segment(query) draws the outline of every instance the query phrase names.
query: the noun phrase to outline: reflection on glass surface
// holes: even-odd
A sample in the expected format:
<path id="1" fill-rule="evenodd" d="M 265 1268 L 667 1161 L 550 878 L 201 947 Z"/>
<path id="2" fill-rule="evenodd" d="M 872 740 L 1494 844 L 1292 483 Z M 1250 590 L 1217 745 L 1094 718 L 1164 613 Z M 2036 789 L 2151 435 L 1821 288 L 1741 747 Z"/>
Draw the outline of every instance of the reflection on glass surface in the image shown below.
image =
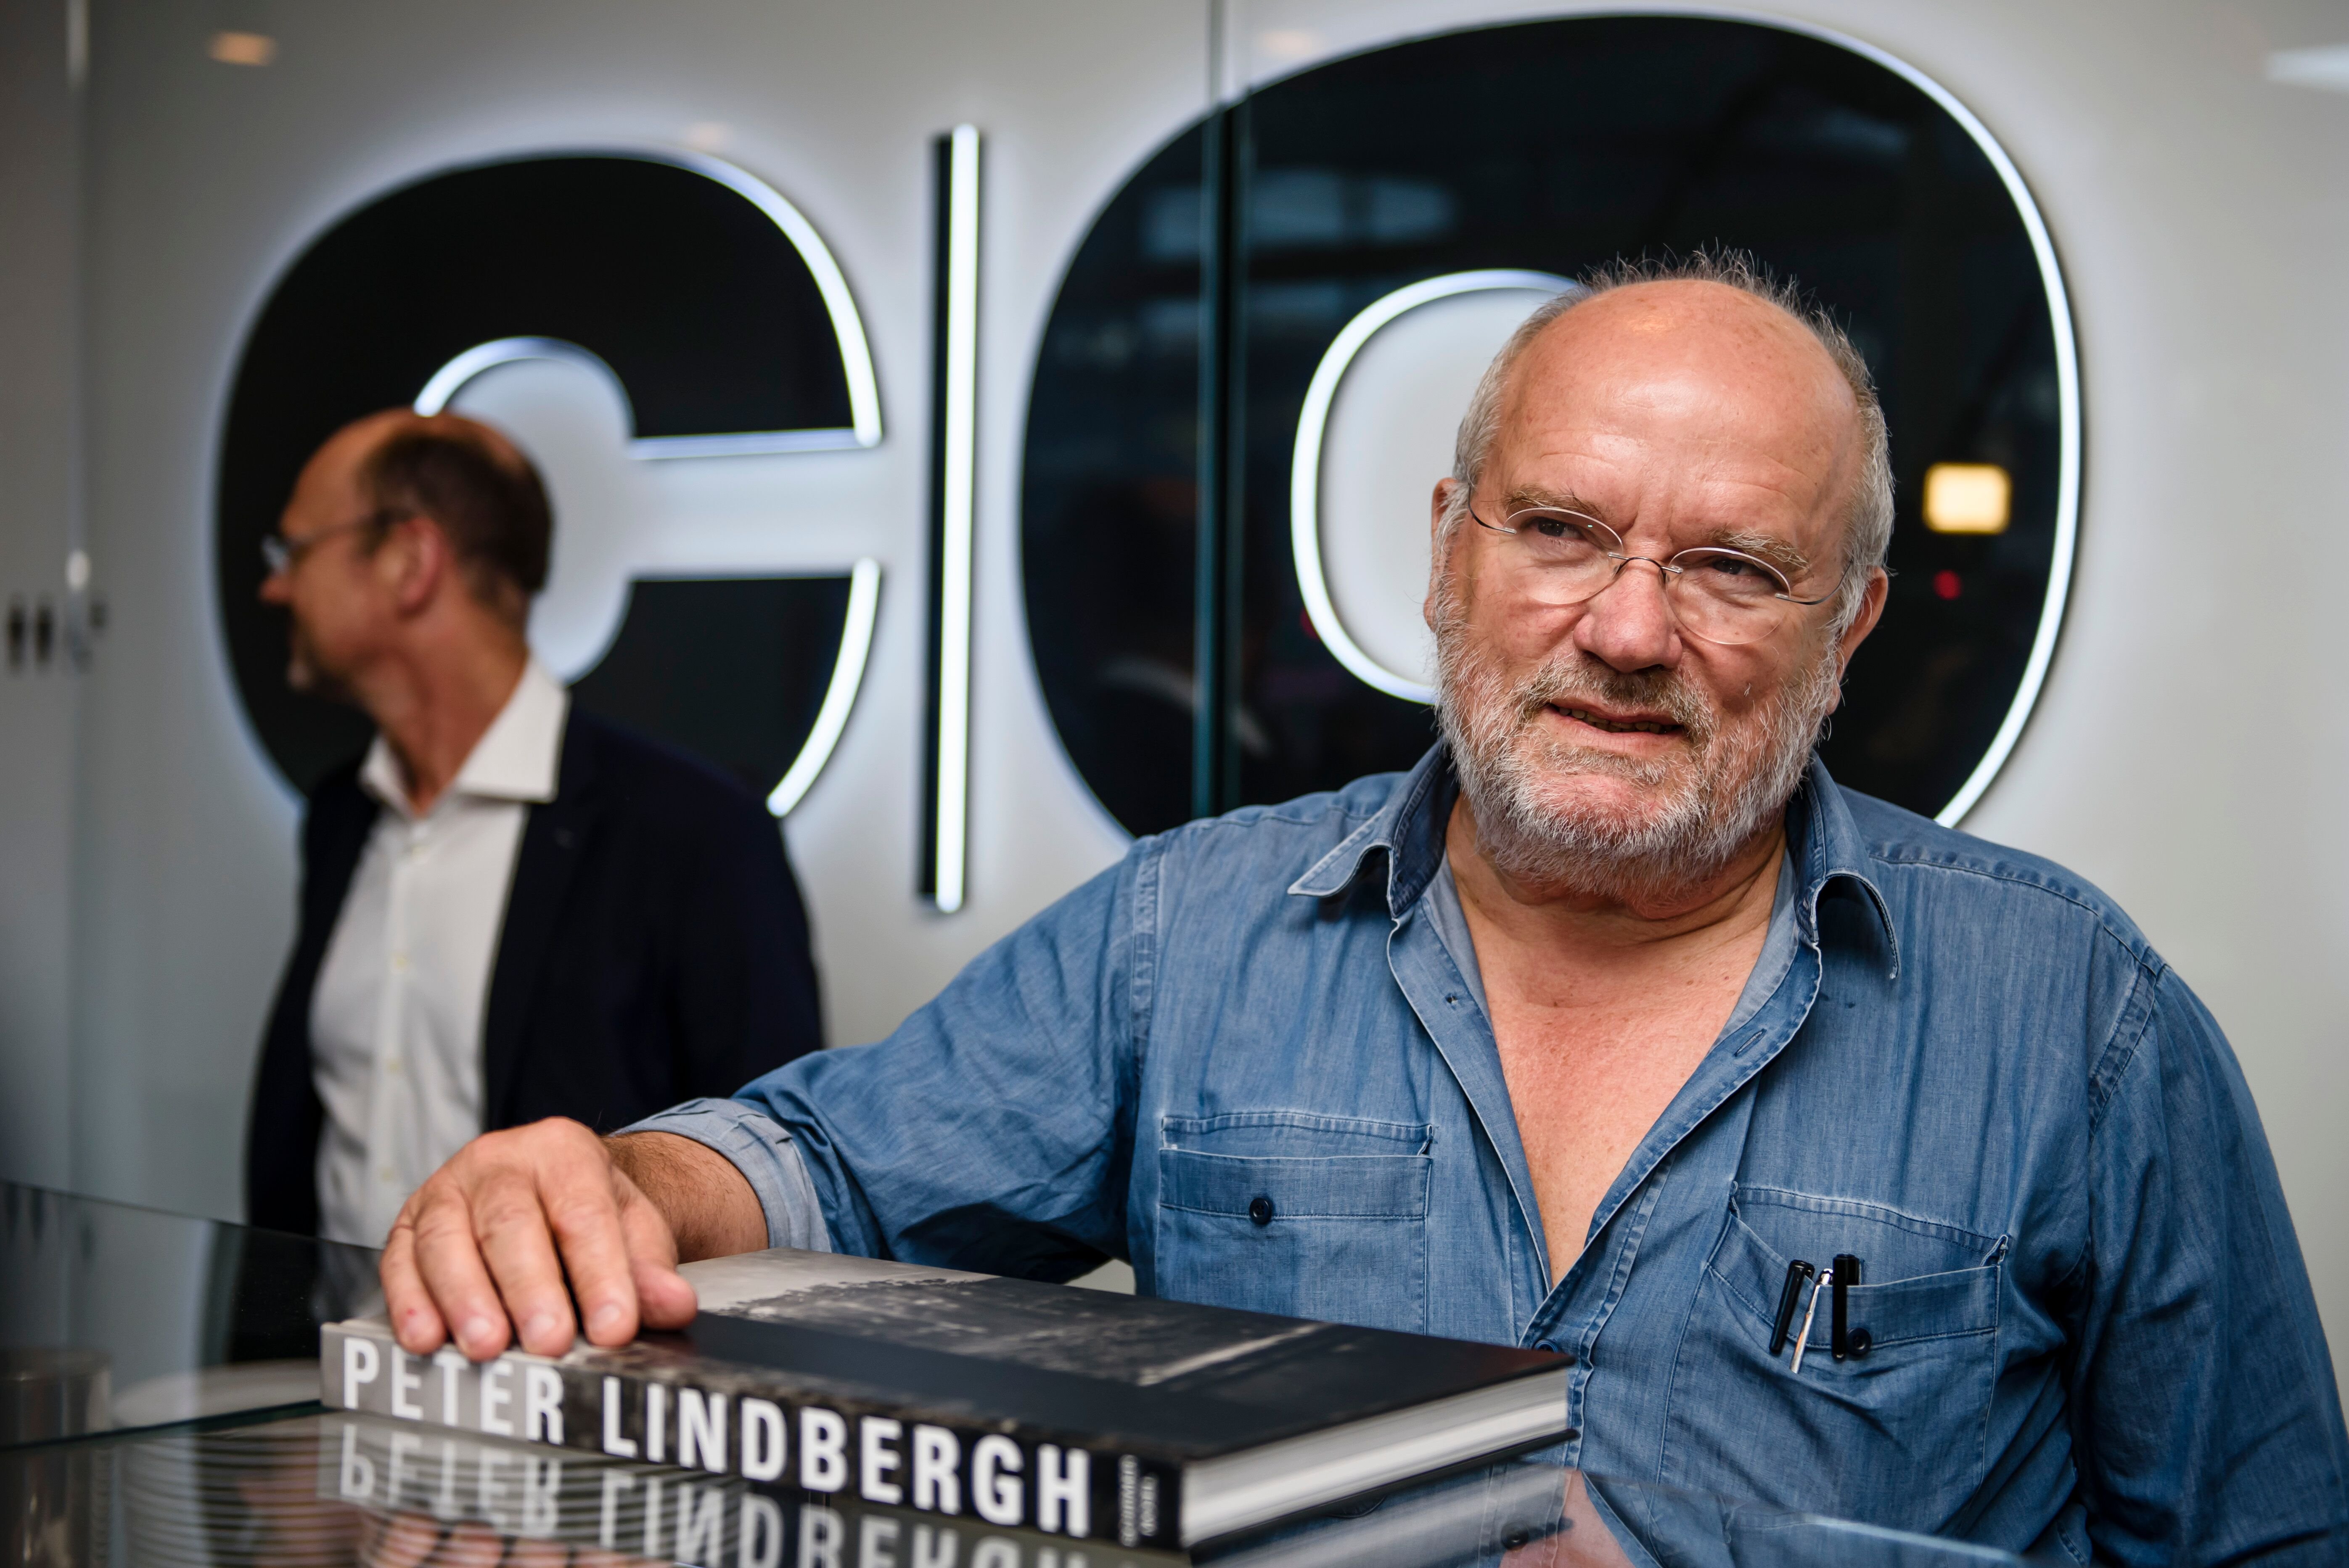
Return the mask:
<path id="1" fill-rule="evenodd" d="M 0 1368 L 8 1404 L 0 1412 L 0 1447 L 301 1406 L 316 1401 L 318 1325 L 358 1311 L 374 1291 L 374 1251 L 63 1194 L 36 1187 L 0 1183 Z"/>
<path id="2" fill-rule="evenodd" d="M 1433 738 L 1426 710 L 1364 686 L 1319 644 L 1305 614 L 1290 556 L 1288 483 L 1299 412 L 1314 369 L 1343 325 L 1371 303 L 1420 279 L 1489 267 L 1572 274 L 1617 256 L 1737 246 L 1810 288 L 1847 325 L 1878 377 L 1892 434 L 1898 500 L 1891 606 L 1854 670 L 1824 755 L 1840 781 L 1930 815 L 1947 804 L 1983 756 L 2017 693 L 2047 594 L 2056 537 L 2061 427 L 2051 304 L 2020 212 L 1980 146 L 1928 94 L 1880 64 L 1823 40 L 1756 24 L 1695 17 L 1588 17 L 1476 29 L 1380 49 L 1302 72 L 1256 92 L 1229 111 L 1238 145 L 1237 274 L 1226 294 L 1237 313 L 1236 463 L 1241 501 L 1226 725 L 1232 763 L 1209 799 L 1188 793 L 1196 548 L 1204 226 L 1199 129 L 1175 139 L 1110 202 L 1073 261 L 1047 329 L 1030 406 L 1023 528 L 1030 626 L 1045 696 L 1072 759 L 1109 810 L 1136 833 L 1163 830 L 1198 811 L 1283 799 L 1412 762 Z M 2012 482 L 2011 520 L 1999 531 L 1935 531 L 1923 519 L 1925 475 L 1937 463 L 1996 468 Z"/>
<path id="3" fill-rule="evenodd" d="M 16 1564 L 481 1564 L 684 1563 L 706 1568 L 1149 1568 L 1185 1559 L 786 1490 L 722 1477 L 319 1409 L 316 1404 L 318 1325 L 372 1308 L 373 1252 L 0 1183 L 0 1387 L 7 1396 L 0 1442 L 0 1562 Z M 1630 1568 L 1654 1565 L 1924 1565 L 2019 1562 L 2002 1553 L 1658 1487 L 1588 1477 L 1534 1460 L 1494 1465 L 1189 1553 L 1219 1568 Z"/>
<path id="4" fill-rule="evenodd" d="M 150 1564 L 689 1563 L 709 1568 L 1166 1568 L 1190 1561 L 1217 1568 L 1795 1568 L 1798 1563 L 1878 1568 L 2018 1563 L 2003 1553 L 1595 1477 L 1531 1460 L 1492 1467 L 1185 1555 L 1140 1552 L 858 1501 L 852 1496 L 761 1488 L 733 1478 L 429 1430 L 371 1417 L 316 1412 L 239 1426 L 165 1430 L 0 1456 L 0 1477 L 16 1477 L 27 1462 L 73 1454 L 99 1482 L 85 1497 L 78 1556 L 10 1560 Z"/>

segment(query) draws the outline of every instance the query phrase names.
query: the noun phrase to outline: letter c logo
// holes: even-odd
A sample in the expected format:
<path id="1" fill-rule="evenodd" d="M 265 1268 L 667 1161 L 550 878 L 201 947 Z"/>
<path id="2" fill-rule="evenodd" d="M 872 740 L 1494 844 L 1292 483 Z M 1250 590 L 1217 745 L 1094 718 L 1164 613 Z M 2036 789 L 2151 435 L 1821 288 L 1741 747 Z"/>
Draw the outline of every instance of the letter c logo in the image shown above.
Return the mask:
<path id="1" fill-rule="evenodd" d="M 813 226 L 781 195 L 739 169 L 696 155 L 625 150 L 525 157 L 439 172 L 381 196 L 340 219 L 305 250 L 271 289 L 243 346 L 222 434 L 216 506 L 216 588 L 235 685 L 258 741 L 283 775 L 304 789 L 366 739 L 363 717 L 287 689 L 283 614 L 256 602 L 259 540 L 272 530 L 303 462 L 342 423 L 388 405 L 437 412 L 487 370 L 521 361 L 558 360 L 609 379 L 626 412 L 630 459 L 654 460 L 871 448 L 882 438 L 880 404 L 864 326 L 843 276 Z M 620 542 L 628 599 L 618 634 L 577 687 L 583 704 L 669 736 L 731 767 L 782 812 L 812 780 L 854 703 L 877 606 L 880 569 L 871 561 L 781 572 L 770 566 L 686 576 L 657 545 L 656 518 Z"/>

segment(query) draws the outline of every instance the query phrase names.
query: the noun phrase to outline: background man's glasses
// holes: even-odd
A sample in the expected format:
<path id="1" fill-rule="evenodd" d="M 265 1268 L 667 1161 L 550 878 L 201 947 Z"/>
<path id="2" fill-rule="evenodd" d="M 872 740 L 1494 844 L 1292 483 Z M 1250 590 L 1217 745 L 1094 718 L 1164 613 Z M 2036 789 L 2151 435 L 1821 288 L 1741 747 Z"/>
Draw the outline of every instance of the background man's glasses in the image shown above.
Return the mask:
<path id="1" fill-rule="evenodd" d="M 1726 645 L 1751 643 L 1766 637 L 1783 623 L 1786 605 L 1813 606 L 1826 599 L 1797 597 L 1783 571 L 1758 556 L 1726 547 L 1695 547 L 1661 561 L 1629 553 L 1619 535 L 1598 519 L 1562 509 L 1531 507 L 1509 514 L 1501 525 L 1486 522 L 1471 509 L 1469 515 L 1481 528 L 1513 538 L 1512 565 L 1526 595 L 1554 607 L 1581 603 L 1604 591 L 1635 560 L 1655 566 L 1661 575 L 1666 595 L 1683 630 L 1703 640 Z"/>
<path id="2" fill-rule="evenodd" d="M 379 511 L 361 517 L 329 526 L 298 539 L 289 539 L 275 533 L 264 536 L 259 542 L 261 554 L 269 573 L 274 576 L 292 571 L 314 549 L 334 536 L 356 530 L 378 527 L 394 519 L 396 514 L 387 511 Z"/>

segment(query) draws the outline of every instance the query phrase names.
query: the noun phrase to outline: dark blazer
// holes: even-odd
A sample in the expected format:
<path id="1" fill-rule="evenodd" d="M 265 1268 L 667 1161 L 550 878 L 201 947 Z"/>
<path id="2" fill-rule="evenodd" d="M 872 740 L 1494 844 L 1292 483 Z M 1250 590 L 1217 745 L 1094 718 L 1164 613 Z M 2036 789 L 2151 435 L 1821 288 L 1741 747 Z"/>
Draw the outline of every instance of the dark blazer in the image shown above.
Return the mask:
<path id="1" fill-rule="evenodd" d="M 822 1045 L 818 994 L 803 907 L 773 819 L 740 785 L 699 761 L 573 705 L 563 740 L 555 799 L 529 808 L 487 996 L 482 1044 L 485 1131 L 562 1114 L 607 1132 L 685 1099 L 729 1094 L 760 1074 Z M 356 758 L 314 790 L 304 826 L 298 931 L 264 1039 L 246 1147 L 246 1211 L 254 1225 L 315 1234 L 319 1221 L 314 1167 L 324 1118 L 313 1078 L 309 1015 L 323 959 L 379 807 L 360 787 Z"/>

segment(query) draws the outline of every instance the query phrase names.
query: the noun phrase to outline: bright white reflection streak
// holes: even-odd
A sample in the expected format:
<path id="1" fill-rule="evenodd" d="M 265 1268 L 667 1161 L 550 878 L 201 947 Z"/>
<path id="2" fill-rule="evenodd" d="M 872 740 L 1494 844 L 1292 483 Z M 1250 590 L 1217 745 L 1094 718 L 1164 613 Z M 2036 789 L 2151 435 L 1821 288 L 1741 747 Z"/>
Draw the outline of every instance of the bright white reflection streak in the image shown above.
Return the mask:
<path id="1" fill-rule="evenodd" d="M 1906 62 L 1876 46 L 1841 34 L 1799 23 L 1775 21 L 1768 24 L 1820 37 L 1882 65 L 1926 93 L 1968 133 L 1998 174 L 2027 232 L 2046 295 L 2055 362 L 2060 438 L 2054 531 L 2047 586 L 2031 650 L 2015 695 L 1994 737 L 1972 772 L 1934 819 L 1942 825 L 1956 827 L 1983 795 L 2018 743 L 2047 676 L 2062 624 L 2076 550 L 2082 484 L 2083 418 L 2078 349 L 2065 284 L 2048 227 L 2019 169 L 1986 126 L 1945 88 Z"/>
<path id="2" fill-rule="evenodd" d="M 768 808 L 776 818 L 785 817 L 799 802 L 827 763 L 839 740 L 856 699 L 867 663 L 877 615 L 881 567 L 877 560 L 868 557 L 858 560 L 852 568 L 849 598 L 835 667 L 813 724 L 802 748 L 768 798 Z"/>
<path id="3" fill-rule="evenodd" d="M 429 416 L 443 412 L 459 391 L 475 377 L 500 365 L 533 360 L 556 361 L 578 365 L 601 374 L 620 395 L 627 426 L 633 430 L 634 418 L 624 387 L 606 362 L 586 349 L 564 340 L 533 336 L 517 336 L 489 341 L 460 353 L 439 369 L 418 394 L 411 406 L 416 413 Z"/>
<path id="4" fill-rule="evenodd" d="M 1367 306 L 1340 332 L 1318 366 L 1305 396 L 1293 451 L 1291 493 L 1292 549 L 1297 579 L 1311 626 L 1333 656 L 1351 674 L 1373 688 L 1410 702 L 1432 703 L 1433 689 L 1384 667 L 1353 639 L 1341 622 L 1328 588 L 1319 540 L 1319 480 L 1327 423 L 1337 393 L 1352 361 L 1376 333 L 1409 311 L 1440 299 L 1480 292 L 1519 290 L 1554 294 L 1573 285 L 1568 279 L 1545 273 L 1508 269 L 1491 269 L 1441 275 L 1397 290 Z"/>
<path id="5" fill-rule="evenodd" d="M 940 913 L 957 913 L 965 900 L 968 816 L 978 271 L 979 131 L 965 124 L 951 131 L 948 175 L 946 338 L 944 373 L 940 575 L 941 599 L 938 681 L 937 783 L 935 831 L 934 903 Z"/>

